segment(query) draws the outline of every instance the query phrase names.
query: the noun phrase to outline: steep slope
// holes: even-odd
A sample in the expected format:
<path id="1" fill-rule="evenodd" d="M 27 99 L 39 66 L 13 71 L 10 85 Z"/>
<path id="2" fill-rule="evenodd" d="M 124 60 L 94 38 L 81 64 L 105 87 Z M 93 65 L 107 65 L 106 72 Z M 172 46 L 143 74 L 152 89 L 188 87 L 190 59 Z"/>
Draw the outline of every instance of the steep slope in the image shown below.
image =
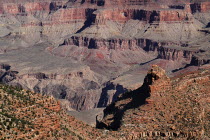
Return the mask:
<path id="1" fill-rule="evenodd" d="M 62 138 L 63 139 L 70 139 L 74 140 L 83 139 L 94 139 L 101 135 L 101 132 L 87 125 L 82 122 L 77 120 L 73 117 L 67 115 L 65 110 L 62 110 L 60 106 L 60 102 L 59 102 L 51 96 L 43 96 L 39 94 L 13 87 L 10 86 L 0 85 L 0 139 L 14 140 L 15 139 L 42 139 L 47 140 L 58 139 Z"/>
<path id="2" fill-rule="evenodd" d="M 144 75 L 151 64 L 160 64 L 165 66 L 167 73 L 172 73 L 189 65 L 197 66 L 201 66 L 209 63 L 209 45 L 210 37 L 209 33 L 210 9 L 210 2 L 206 0 L 193 1 L 171 0 L 41 0 L 0 0 L 0 65 L 10 65 L 10 70 L 1 69 L 1 74 L 0 81 L 8 84 L 21 86 L 26 89 L 44 94 L 51 95 L 59 99 L 64 99 L 68 110 L 87 110 L 99 107 L 104 107 L 113 102 L 118 94 L 132 88 L 133 89 L 142 84 Z M 126 82 L 128 76 L 131 82 Z M 142 72 L 140 74 L 137 69 Z"/>
<path id="3" fill-rule="evenodd" d="M 126 140 L 127 139 L 152 138 L 167 138 L 210 139 L 209 131 L 210 133 L 210 113 L 209 115 L 210 107 L 210 95 L 209 91 L 210 85 L 210 75 L 209 70 L 200 70 L 196 72 L 188 73 L 184 73 L 178 76 L 171 79 L 166 76 L 164 70 L 158 66 L 154 65 L 145 78 L 143 86 L 138 89 L 137 90 L 120 95 L 117 101 L 107 107 L 104 111 L 104 116 L 102 120 L 98 122 L 97 127 L 100 128 L 104 128 L 112 130 L 118 130 L 114 132 L 116 137 L 124 136 Z"/>
<path id="4" fill-rule="evenodd" d="M 104 128 L 103 130 L 94 128 L 77 120 L 73 117 L 67 115 L 65 110 L 61 109 L 60 102 L 51 96 L 43 96 L 39 94 L 21 89 L 17 87 L 13 87 L 4 85 L 0 85 L 0 139 L 50 139 L 70 139 L 74 140 L 81 139 L 99 139 L 103 140 L 110 139 L 123 139 L 127 140 L 140 139 L 210 139 L 210 96 L 209 92 L 210 82 L 210 77 L 209 66 L 206 66 L 196 71 L 188 73 L 184 72 L 182 74 L 170 79 L 166 74 L 164 70 L 156 65 L 153 65 L 151 70 L 149 70 L 147 76 L 145 77 L 143 86 L 136 90 L 119 95 L 117 101 L 108 106 L 104 111 L 104 117 L 100 122 L 97 118 L 97 128 Z"/>

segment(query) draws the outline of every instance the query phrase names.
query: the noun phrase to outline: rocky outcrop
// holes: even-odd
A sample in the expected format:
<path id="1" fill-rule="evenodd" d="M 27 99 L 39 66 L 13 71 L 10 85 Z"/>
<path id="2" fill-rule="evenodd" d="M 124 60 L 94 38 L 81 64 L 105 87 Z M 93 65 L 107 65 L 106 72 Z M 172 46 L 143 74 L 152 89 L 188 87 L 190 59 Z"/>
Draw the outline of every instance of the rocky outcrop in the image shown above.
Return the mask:
<path id="1" fill-rule="evenodd" d="M 1 1 L 2 9 L 4 12 L 5 13 L 15 14 L 26 13 L 34 13 L 40 11 L 44 11 L 49 12 L 51 9 L 52 11 L 62 7 L 66 4 L 67 0 L 60 0 L 62 1 L 57 0 L 53 1 L 49 0 L 41 1 L 38 0 L 32 1 L 23 0 L 19 1 L 9 0 L 11 1 Z"/>
<path id="2" fill-rule="evenodd" d="M 16 78 L 14 77 L 19 73 L 17 71 L 13 71 L 10 69 L 10 65 L 6 64 L 0 64 L 0 82 L 3 83 L 7 83 L 12 81 Z"/>
<path id="3" fill-rule="evenodd" d="M 151 99 L 147 98 L 153 95 L 150 95 L 155 93 L 153 92 L 156 92 L 161 91 L 170 87 L 170 80 L 166 75 L 164 70 L 156 65 L 153 65 L 151 69 L 146 76 L 144 80 L 144 82 L 142 86 L 136 90 L 122 94 L 118 96 L 118 100 L 105 108 L 104 113 L 104 117 L 102 121 L 95 125 L 99 128 L 105 128 L 109 129 L 118 130 L 122 124 L 122 118 L 125 112 L 130 109 L 141 106 L 142 105 L 146 103 L 152 103 Z"/>
<path id="4" fill-rule="evenodd" d="M 131 92 L 126 93 L 119 96 L 117 101 L 107 107 L 104 111 L 104 116 L 102 120 L 98 122 L 97 128 L 105 128 L 113 130 L 118 130 L 119 138 L 123 133 L 126 139 L 141 138 L 192 138 L 192 137 L 201 139 L 209 137 L 209 129 L 208 125 L 209 121 L 209 116 L 208 114 L 209 106 L 204 104 L 209 101 L 209 70 L 190 73 L 183 73 L 180 75 L 171 79 L 166 76 L 164 70 L 159 67 L 154 65 L 148 72 L 147 76 L 145 78 L 143 86 L 140 88 Z M 125 133 L 129 130 L 129 134 Z"/>
<path id="5" fill-rule="evenodd" d="M 2 0 L 0 3 L 0 43 L 1 62 L 14 66 L 15 71 L 1 69 L 1 81 L 6 83 L 20 85 L 27 89 L 39 92 L 43 94 L 51 94 L 60 99 L 71 101 L 71 108 L 79 110 L 91 109 L 98 106 L 106 106 L 115 100 L 116 95 L 126 91 L 125 85 L 129 87 L 129 84 L 124 84 L 114 83 L 108 91 L 103 91 L 110 86 L 107 82 L 119 77 L 126 73 L 130 73 L 135 65 L 140 64 L 141 70 L 145 71 L 146 67 L 151 64 L 164 62 L 163 65 L 172 67 L 178 69 L 191 62 L 191 64 L 197 63 L 193 56 L 197 51 L 199 47 L 203 47 L 202 44 L 206 43 L 204 47 L 208 46 L 209 40 L 207 39 L 195 44 L 192 40 L 205 38 L 207 32 L 201 32 L 202 27 L 208 27 L 208 2 L 204 2 L 176 1 L 169 0 L 165 1 L 161 0 L 105 0 L 45 0 L 43 1 L 37 0 L 32 1 L 24 0 L 17 1 L 13 0 Z M 86 73 L 77 69 L 74 64 L 90 67 Z M 195 65 L 199 65 L 207 63 L 205 59 L 195 56 L 204 61 Z M 134 82 L 130 82 L 139 86 L 140 82 Z M 198 19 L 199 14 L 203 15 Z M 63 71 L 69 71 L 64 74 Z M 34 57 L 41 57 L 36 59 Z"/>
<path id="6" fill-rule="evenodd" d="M 208 54 L 195 54 L 194 56 L 193 54 L 190 64 L 196 66 L 201 66 L 207 64 L 209 64 L 210 62 L 210 57 L 209 59 Z"/>
<path id="7" fill-rule="evenodd" d="M 77 110 L 87 110 L 91 109 L 96 108 L 101 97 L 102 88 L 105 81 L 105 79 L 89 69 L 88 67 L 80 69 L 81 70 L 76 71 L 72 71 L 65 74 L 53 73 L 38 73 L 22 74 L 18 74 L 18 72 L 12 70 L 10 65 L 6 64 L 1 64 L 0 67 L 0 82 L 6 84 L 12 85 L 15 86 L 35 92 L 40 93 L 43 95 L 49 95 L 54 97 L 58 99 L 64 100 L 64 102 L 69 102 L 63 105 L 69 105 L 66 108 Z M 115 95 L 110 95 L 110 99 Z"/>
<path id="8" fill-rule="evenodd" d="M 190 61 L 192 57 L 193 54 L 197 52 L 197 50 L 190 49 L 178 46 L 180 44 L 178 44 L 171 42 L 158 42 L 147 39 L 134 39 L 130 40 L 124 39 L 97 39 L 85 37 L 77 37 L 75 36 L 70 39 L 66 39 L 62 45 L 75 45 L 79 47 L 86 47 L 89 49 L 109 50 L 124 50 L 141 51 L 141 49 L 143 49 L 147 52 L 155 52 L 158 54 L 158 58 L 169 60 L 177 61 L 178 60 L 185 59 L 186 61 Z M 166 47 L 168 46 L 176 46 L 178 47 Z"/>
<path id="9" fill-rule="evenodd" d="M 97 106 L 98 108 L 105 107 L 112 103 L 116 101 L 118 96 L 123 93 L 127 92 L 128 90 L 121 85 L 116 85 L 113 83 L 108 82 L 106 86 L 102 89 L 102 92 Z"/>
<path id="10" fill-rule="evenodd" d="M 100 10 L 96 12 L 95 11 L 96 17 L 96 21 L 95 23 L 99 25 L 103 25 L 104 24 L 108 21 L 115 21 L 120 23 L 124 23 L 132 19 L 134 20 L 138 20 L 148 22 L 158 21 L 158 13 L 154 11 L 138 9 L 124 9 L 118 8 L 120 9 L 114 8 L 116 9 L 108 9 Z"/>
<path id="11" fill-rule="evenodd" d="M 39 73 L 20 75 L 15 76 L 15 80 L 14 78 L 9 84 L 16 85 L 18 85 L 25 89 L 29 89 L 30 90 L 38 93 L 42 93 L 44 95 L 51 95 L 58 99 L 62 99 L 67 101 L 70 102 L 69 107 L 74 109 L 77 110 L 86 110 L 91 109 L 97 107 L 97 106 L 100 96 L 103 79 L 102 79 L 97 75 L 89 69 L 84 69 L 80 71 L 70 72 L 68 74 L 62 75 L 58 73 L 53 73 L 47 74 L 43 73 Z"/>
<path id="12" fill-rule="evenodd" d="M 115 8 L 113 9 L 109 9 L 99 10 L 95 12 L 96 16 L 96 21 L 94 22 L 98 25 L 103 25 L 108 21 L 113 21 L 121 23 L 124 23 L 130 20 L 135 20 L 144 21 L 145 23 L 162 22 L 172 22 L 189 21 L 189 22 L 192 20 L 191 11 L 185 10 L 169 9 L 171 10 L 156 10 L 158 9 L 153 10 L 149 10 L 135 9 L 136 8 L 130 9 Z"/>
<path id="13" fill-rule="evenodd" d="M 143 87 L 146 89 L 147 92 L 148 90 L 151 94 L 155 92 L 158 92 L 158 90 L 154 90 L 150 87 L 167 87 L 169 85 L 170 81 L 169 77 L 166 75 L 165 70 L 164 70 L 156 65 L 153 65 L 151 69 L 152 70 L 149 70 L 144 80 Z M 156 82 L 158 81 L 163 81 L 161 82 Z M 145 88 L 150 88 L 148 89 Z M 156 85 L 157 84 L 159 85 Z M 157 86 L 154 86 L 155 85 Z"/>
<path id="14" fill-rule="evenodd" d="M 190 13 L 188 11 L 180 10 L 182 11 L 176 10 L 172 10 L 168 11 L 160 11 L 160 21 L 170 22 L 174 22 L 187 21 L 191 21 Z"/>
<path id="15" fill-rule="evenodd" d="M 171 60 L 175 61 L 178 60 L 183 59 L 183 58 L 188 61 L 190 61 L 192 58 L 193 54 L 194 54 L 198 51 L 194 50 L 186 50 L 188 49 L 184 50 L 183 48 L 179 49 L 178 47 L 176 48 L 164 47 L 160 47 L 158 51 L 159 52 L 158 55 L 159 53 L 158 57 L 162 59 Z"/>
<path id="16" fill-rule="evenodd" d="M 138 48 L 137 44 L 140 45 L 142 45 L 146 40 L 138 40 L 120 39 L 99 39 L 84 37 L 80 37 L 74 36 L 70 39 L 66 39 L 62 45 L 75 45 L 79 47 L 86 47 L 90 49 L 111 50 L 109 49 L 118 50 L 137 50 Z"/>

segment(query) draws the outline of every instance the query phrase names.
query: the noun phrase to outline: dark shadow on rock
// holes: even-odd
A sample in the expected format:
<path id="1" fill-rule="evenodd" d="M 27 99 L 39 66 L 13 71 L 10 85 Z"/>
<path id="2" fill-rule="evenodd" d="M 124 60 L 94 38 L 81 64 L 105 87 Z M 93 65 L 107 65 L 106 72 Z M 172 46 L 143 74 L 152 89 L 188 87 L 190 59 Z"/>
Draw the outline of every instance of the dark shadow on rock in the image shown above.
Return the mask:
<path id="1" fill-rule="evenodd" d="M 97 1 L 97 6 L 104 6 L 105 4 L 105 0 L 101 0 Z"/>
<path id="2" fill-rule="evenodd" d="M 183 5 L 170 5 L 169 8 L 174 9 L 182 9 L 182 10 L 186 7 Z"/>
<path id="3" fill-rule="evenodd" d="M 131 100 L 129 103 L 125 104 L 121 104 L 121 106 L 115 106 L 115 103 L 113 103 L 107 107 L 104 111 L 104 118 L 106 115 L 113 114 L 113 118 L 111 118 L 112 122 L 111 124 L 107 126 L 104 122 L 96 120 L 96 127 L 100 129 L 107 129 L 116 131 L 117 130 L 120 128 L 122 119 L 125 112 L 130 109 L 133 109 L 145 104 L 145 102 L 146 98 L 150 97 L 150 91 L 148 86 L 144 85 L 143 86 L 139 88 L 136 90 L 122 94 L 118 97 L 118 101 L 123 100 L 130 98 Z"/>
<path id="4" fill-rule="evenodd" d="M 102 90 L 99 101 L 97 107 L 98 108 L 102 107 L 106 107 L 106 106 L 108 102 L 108 90 L 114 89 L 114 85 L 109 83 L 109 81 L 107 84 Z"/>
<path id="5" fill-rule="evenodd" d="M 114 102 L 118 99 L 117 98 L 119 95 L 124 93 L 127 92 L 127 88 L 126 90 L 122 85 L 115 85 L 112 83 L 108 82 L 106 86 L 106 87 L 103 88 L 102 91 L 97 107 L 97 108 L 106 107 L 108 104 L 109 98 L 110 98 L 108 94 L 108 91 L 113 90 L 115 90 L 115 92 L 112 98 L 112 102 Z"/>
<path id="6" fill-rule="evenodd" d="M 7 71 L 11 69 L 11 66 L 7 64 L 0 64 L 0 69 L 5 69 Z"/>
<path id="7" fill-rule="evenodd" d="M 92 13 L 97 10 L 93 9 L 87 9 L 86 14 L 86 20 L 83 27 L 76 32 L 76 33 L 80 33 L 84 30 L 92 25 L 93 22 L 94 24 L 96 17 L 96 15 Z"/>
<path id="8" fill-rule="evenodd" d="M 44 88 L 42 90 L 43 95 L 51 95 L 56 98 L 59 99 L 65 99 L 67 94 L 67 87 L 63 85 L 49 85 Z M 40 86 L 35 86 L 34 89 L 35 92 L 39 92 L 41 91 L 39 87 Z"/>
<path id="9" fill-rule="evenodd" d="M 150 17 L 149 23 L 153 23 L 155 21 L 160 21 L 160 17 L 159 19 L 160 16 L 158 12 L 154 11 L 153 11 Z"/>
<path id="10" fill-rule="evenodd" d="M 182 67 L 177 69 L 172 70 L 173 73 L 177 72 L 184 69 L 186 67 Z"/>
<path id="11" fill-rule="evenodd" d="M 5 84 L 8 83 L 16 78 L 16 75 L 19 73 L 17 71 L 13 71 L 11 70 L 11 66 L 7 64 L 0 64 L 0 82 Z"/>
<path id="12" fill-rule="evenodd" d="M 106 107 L 106 109 L 104 109 L 104 116 L 102 120 L 101 121 L 97 120 L 96 121 L 96 127 L 100 129 L 118 130 L 122 124 L 122 120 L 125 113 L 128 110 L 137 108 L 145 104 L 147 98 L 150 97 L 151 91 L 150 84 L 151 86 L 154 82 L 154 81 L 158 80 L 162 78 L 168 79 L 166 75 L 165 76 L 165 71 L 156 65 L 154 65 L 150 71 L 149 70 L 144 80 L 144 84 L 139 88 L 133 91 L 124 93 L 119 95 L 117 101 Z"/>
<path id="13" fill-rule="evenodd" d="M 207 28 L 209 28 L 210 26 L 210 21 L 206 27 Z"/>
<path id="14" fill-rule="evenodd" d="M 144 65 L 149 63 L 153 61 L 159 59 L 157 58 L 159 57 L 155 58 L 146 62 L 142 63 L 140 63 L 140 65 Z"/>
<path id="15" fill-rule="evenodd" d="M 116 91 L 112 99 L 112 102 L 118 101 L 117 100 L 120 94 L 126 93 L 128 90 L 126 89 L 121 85 L 117 85 L 116 87 Z"/>
<path id="16" fill-rule="evenodd" d="M 194 66 L 190 64 L 186 64 L 185 66 L 177 69 L 172 70 L 173 73 L 180 71 L 190 66 Z"/>

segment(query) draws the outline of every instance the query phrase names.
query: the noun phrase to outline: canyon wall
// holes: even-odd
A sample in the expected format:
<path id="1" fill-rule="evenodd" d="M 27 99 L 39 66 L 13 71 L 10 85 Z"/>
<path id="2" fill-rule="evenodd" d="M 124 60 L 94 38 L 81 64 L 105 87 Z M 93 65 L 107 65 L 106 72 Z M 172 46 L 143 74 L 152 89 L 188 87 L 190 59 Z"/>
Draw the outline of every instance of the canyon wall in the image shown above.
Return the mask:
<path id="1" fill-rule="evenodd" d="M 190 0 L 186 1 L 158 0 L 89 0 L 43 0 L 22 0 L 18 1 L 10 0 L 4 0 L 0 2 L 0 43 L 1 63 L 12 67 L 12 70 L 8 70 L 2 67 L 0 76 L 1 81 L 10 84 L 15 84 L 31 90 L 45 94 L 51 94 L 58 98 L 65 99 L 70 102 L 70 108 L 78 110 L 83 110 L 106 106 L 115 100 L 116 95 L 126 91 L 133 85 L 139 85 L 143 79 L 136 79 L 127 85 L 123 78 L 124 82 L 111 84 L 113 80 L 129 75 L 134 75 L 140 71 L 145 71 L 145 68 L 152 64 L 157 63 L 167 66 L 169 72 L 192 65 L 199 66 L 209 63 L 209 21 L 210 3 L 201 1 L 191 2 Z M 82 68 L 75 67 L 75 64 L 81 65 Z M 62 71 L 69 71 L 65 73 Z"/>
<path id="2" fill-rule="evenodd" d="M 187 61 L 191 61 L 192 57 L 192 55 L 198 51 L 199 50 L 194 49 L 190 49 L 177 46 L 182 44 L 171 42 L 159 42 L 153 41 L 149 39 L 106 39 L 108 40 L 102 39 L 96 39 L 92 38 L 82 37 L 73 36 L 72 38 L 68 39 L 66 39 L 62 45 L 74 45 L 80 47 L 84 47 L 90 49 L 109 50 L 117 50 L 121 51 L 126 50 L 138 51 L 142 51 L 142 49 L 147 52 L 156 52 L 158 58 L 175 61 L 179 59 L 186 59 Z M 174 46 L 172 47 L 166 47 L 168 46 Z M 173 47 L 176 46 L 178 47 Z"/>

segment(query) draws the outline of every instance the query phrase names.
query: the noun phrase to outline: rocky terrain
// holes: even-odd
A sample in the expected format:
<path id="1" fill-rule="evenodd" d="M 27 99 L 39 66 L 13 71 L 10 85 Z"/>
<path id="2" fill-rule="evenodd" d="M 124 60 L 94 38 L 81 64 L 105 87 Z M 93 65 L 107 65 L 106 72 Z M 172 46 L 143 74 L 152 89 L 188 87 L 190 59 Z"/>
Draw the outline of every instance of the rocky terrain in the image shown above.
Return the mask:
<path id="1" fill-rule="evenodd" d="M 183 1 L 179 0 L 175 1 L 171 0 L 32 0 L 0 0 L 0 81 L 7 84 L 17 86 L 46 95 L 52 95 L 56 98 L 61 100 L 63 105 L 70 111 L 77 110 L 88 110 L 99 107 L 105 107 L 115 101 L 118 95 L 127 91 L 136 89 L 143 84 L 144 76 L 151 65 L 156 64 L 164 68 L 169 76 L 173 76 L 185 70 L 197 69 L 209 63 L 210 57 L 210 34 L 210 2 L 207 0 L 201 0 L 195 1 L 189 0 Z"/>
<path id="2" fill-rule="evenodd" d="M 124 136 L 124 139 L 150 139 L 148 138 L 157 139 L 210 139 L 210 134 L 210 96 L 209 90 L 210 86 L 210 80 L 209 65 L 207 70 L 202 68 L 197 71 L 185 73 L 176 77 L 170 78 L 166 75 L 164 70 L 156 65 L 153 65 L 144 80 L 144 84 L 136 90 L 122 94 L 118 98 L 118 100 L 107 107 L 104 111 L 104 116 L 102 120 L 98 120 L 97 127 L 100 128 L 105 128 L 111 130 L 118 130 L 111 133 L 115 132 L 115 137 Z"/>
<path id="3" fill-rule="evenodd" d="M 149 139 L 201 139 L 205 140 L 210 138 L 210 95 L 209 91 L 210 85 L 210 66 L 208 65 L 201 67 L 195 71 L 186 72 L 186 70 L 182 71 L 182 74 L 176 73 L 177 74 L 174 78 L 169 78 L 161 67 L 153 65 L 148 72 L 145 78 L 142 86 L 135 90 L 121 94 L 118 96 L 116 101 L 109 105 L 104 110 L 104 115 L 101 120 L 99 115 L 96 118 L 96 127 L 99 129 L 90 126 L 83 122 L 78 120 L 71 116 L 67 115 L 67 111 L 61 108 L 61 102 L 57 100 L 52 96 L 48 96 L 21 89 L 22 88 L 3 85 L 0 85 L 0 139 L 12 140 L 31 139 L 35 140 L 40 139 L 50 139 L 48 140 L 59 139 L 73 140 L 94 139 L 106 140 L 108 139 L 115 140 L 119 139 L 126 140 Z M 81 118 L 75 111 L 74 116 L 87 121 L 92 121 L 91 118 Z M 83 111 L 84 115 L 88 113 L 88 111 Z"/>
<path id="4" fill-rule="evenodd" d="M 0 139 L 5 140 L 12 140 L 16 139 L 19 140 L 28 139 L 39 140 L 44 139 L 42 140 L 63 139 L 67 140 L 72 139 L 72 140 L 91 139 L 95 139 L 101 135 L 102 131 L 97 130 L 94 128 L 87 125 L 82 122 L 77 120 L 73 117 L 67 115 L 65 110 L 61 110 L 60 102 L 55 99 L 54 97 L 50 96 L 43 96 L 37 93 L 34 93 L 30 91 L 26 91 L 15 87 L 6 86 L 4 85 L 0 85 Z"/>

